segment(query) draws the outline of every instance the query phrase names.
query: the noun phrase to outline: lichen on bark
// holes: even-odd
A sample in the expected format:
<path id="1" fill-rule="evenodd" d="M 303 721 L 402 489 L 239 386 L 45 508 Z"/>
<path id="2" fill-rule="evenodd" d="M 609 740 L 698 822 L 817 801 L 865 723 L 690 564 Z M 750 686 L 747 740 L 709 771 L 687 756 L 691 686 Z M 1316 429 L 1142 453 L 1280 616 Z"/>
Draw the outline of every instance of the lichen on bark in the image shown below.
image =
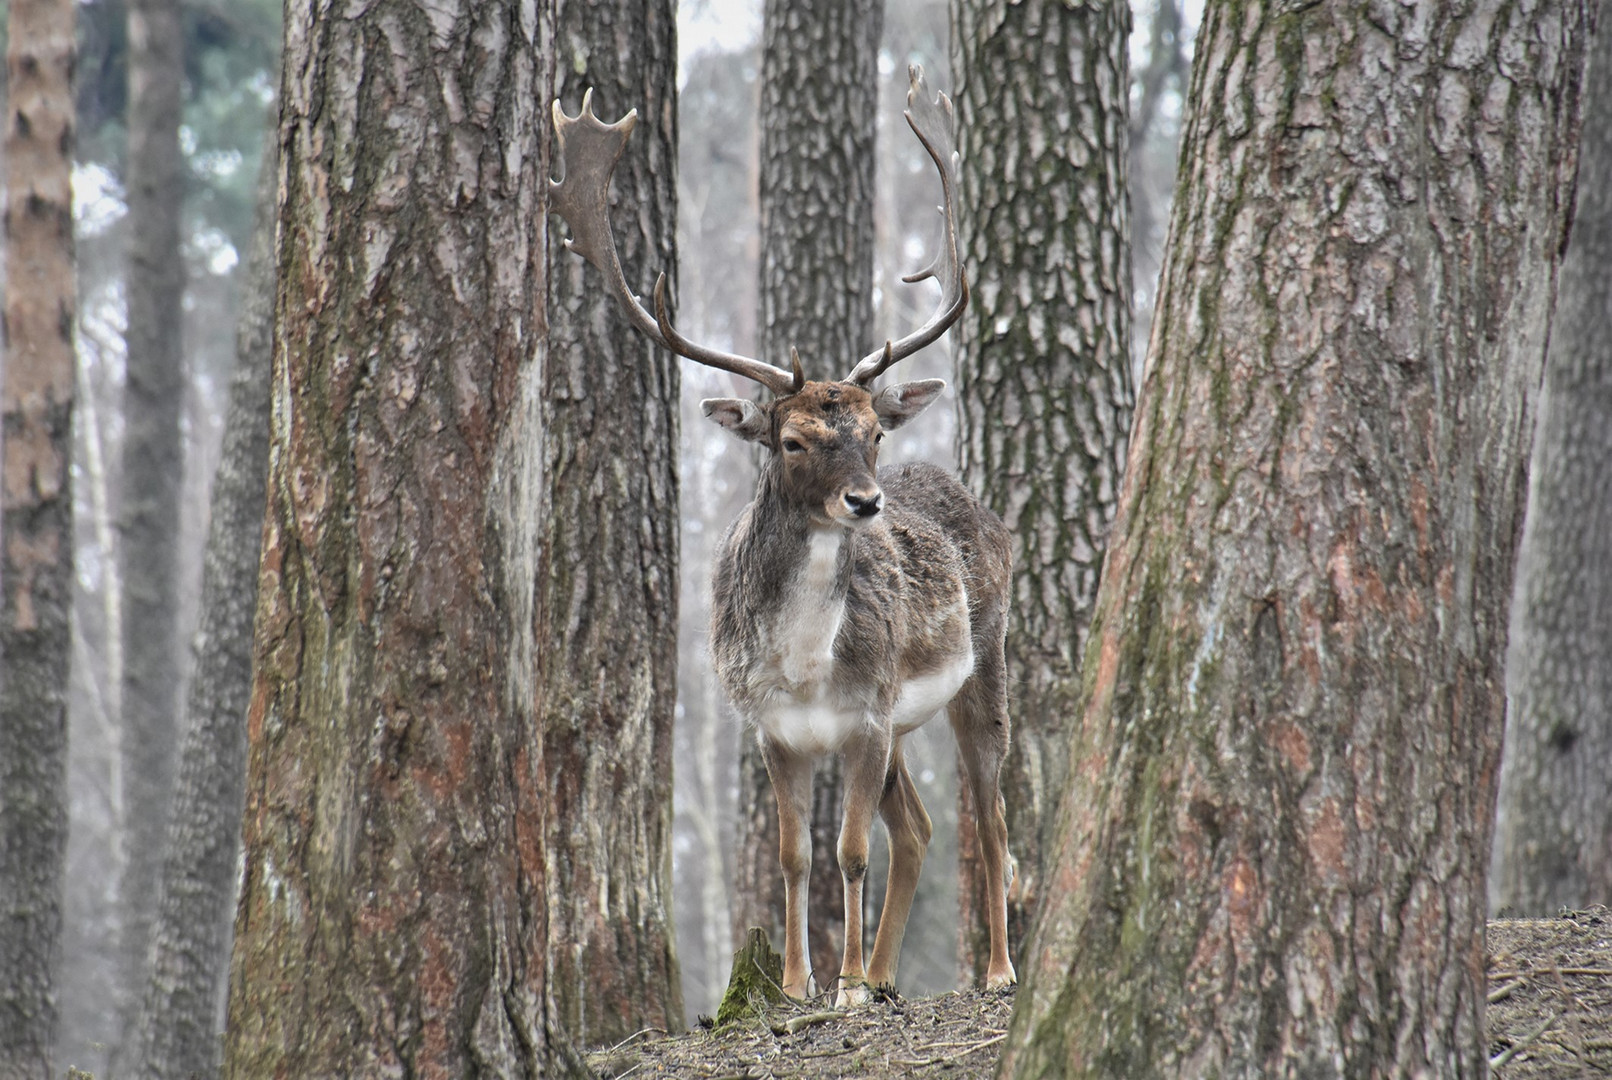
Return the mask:
<path id="1" fill-rule="evenodd" d="M 1082 669 L 1082 718 L 1069 747 L 1070 789 L 1059 811 L 1047 904 L 1038 922 L 1002 1067 L 1008 1076 L 1482 1075 L 1484 881 L 1503 706 L 1502 657 L 1527 445 L 1573 171 L 1589 5 L 1356 8 L 1324 2 L 1297 9 L 1248 1 L 1208 8 L 1197 51 L 1167 262 L 1120 504 Z"/>

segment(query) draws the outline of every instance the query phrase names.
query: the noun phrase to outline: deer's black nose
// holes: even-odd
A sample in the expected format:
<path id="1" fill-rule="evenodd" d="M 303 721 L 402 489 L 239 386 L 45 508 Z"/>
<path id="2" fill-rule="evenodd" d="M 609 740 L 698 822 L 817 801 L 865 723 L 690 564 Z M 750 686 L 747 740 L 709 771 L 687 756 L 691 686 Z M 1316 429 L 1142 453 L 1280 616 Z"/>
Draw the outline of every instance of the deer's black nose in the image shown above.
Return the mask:
<path id="1" fill-rule="evenodd" d="M 858 517 L 866 518 L 876 515 L 882 507 L 882 492 L 875 491 L 871 494 L 846 493 L 843 497 L 848 509 Z"/>

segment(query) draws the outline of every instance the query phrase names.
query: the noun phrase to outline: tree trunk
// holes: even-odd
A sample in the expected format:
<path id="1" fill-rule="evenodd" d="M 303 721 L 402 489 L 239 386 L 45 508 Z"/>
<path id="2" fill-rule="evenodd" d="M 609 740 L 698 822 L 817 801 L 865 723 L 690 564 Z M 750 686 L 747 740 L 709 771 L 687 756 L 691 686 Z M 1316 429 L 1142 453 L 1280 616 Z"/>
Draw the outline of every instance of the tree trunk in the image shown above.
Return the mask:
<path id="1" fill-rule="evenodd" d="M 259 185 L 259 214 L 238 323 L 236 368 L 232 376 L 221 461 L 213 484 L 194 671 L 188 689 L 186 723 L 153 933 L 153 960 L 140 1007 L 132 1075 L 141 1080 L 217 1076 L 219 1069 L 219 998 L 228 970 L 230 918 L 237 874 L 246 756 L 246 714 L 251 688 L 252 638 L 269 447 L 269 409 L 275 299 L 274 200 L 277 157 L 271 141 L 265 150 Z"/>
<path id="2" fill-rule="evenodd" d="M 73 337 L 76 316 L 71 171 L 75 132 L 72 82 L 76 5 L 72 0 L 12 0 L 7 27 L 8 117 L 5 132 L 4 295 L 3 440 L 0 445 L 4 487 L 0 487 L 0 794 L 0 1080 L 49 1078 L 57 1021 L 54 984 L 61 928 L 62 876 L 67 833 L 66 720 L 74 566 L 70 461 L 75 362 Z"/>
<path id="3" fill-rule="evenodd" d="M 184 452 L 180 420 L 186 389 L 181 337 L 183 280 L 178 224 L 184 184 L 178 142 L 182 43 L 177 0 L 131 0 L 128 16 L 129 66 L 127 197 L 130 232 L 128 247 L 125 417 L 120 534 L 123 657 L 120 729 L 126 815 L 123 825 L 124 867 L 119 889 L 121 986 L 118 993 L 122 1033 L 113 1061 L 133 1050 L 135 1014 L 145 983 L 179 732 L 178 581 L 177 535 Z"/>
<path id="4" fill-rule="evenodd" d="M 954 0 L 952 10 L 961 164 L 961 244 L 973 287 L 971 306 L 959 322 L 960 453 L 964 478 L 1005 521 L 1014 538 L 1014 589 L 1007 637 L 1013 743 L 1002 774 L 1009 838 L 1018 866 L 1008 905 L 1010 942 L 1022 943 L 1044 887 L 1044 837 L 1064 781 L 1064 756 L 1079 697 L 1079 665 L 1123 468 L 1133 400 L 1129 337 L 1131 276 L 1126 195 L 1129 7 L 1121 1 L 1076 7 L 1048 2 L 1010 4 L 1003 0 Z M 982 981 L 989 954 L 983 904 L 985 888 L 970 807 L 960 805 L 959 928 L 965 976 Z"/>
<path id="5" fill-rule="evenodd" d="M 492 1 L 453 11 L 382 2 L 289 7 L 282 86 L 277 335 L 272 381 L 271 452 L 257 615 L 244 835 L 246 872 L 236 919 L 225 1056 L 227 1076 L 540 1076 L 564 1061 L 547 994 L 546 795 L 542 732 L 537 728 L 534 625 L 539 477 L 538 390 L 545 346 L 545 211 L 553 30 L 545 9 Z"/>
<path id="6" fill-rule="evenodd" d="M 1495 862 L 1491 893 L 1495 904 L 1532 916 L 1612 902 L 1612 730 L 1612 468 L 1612 299 L 1606 287 L 1612 263 L 1612 32 L 1603 20 L 1594 44 L 1586 84 L 1587 109 L 1581 146 L 1575 217 L 1561 281 L 1532 468 L 1532 480 L 1513 603 L 1507 685 L 1510 702 L 1500 787 Z"/>
<path id="7" fill-rule="evenodd" d="M 759 122 L 761 247 L 758 332 L 762 359 L 788 369 L 791 347 L 798 349 L 808 379 L 842 379 L 873 346 L 874 157 L 878 84 L 877 60 L 883 19 L 883 0 L 768 0 L 764 8 Z M 769 928 L 774 941 L 782 941 L 784 902 L 776 803 L 752 732 L 746 731 L 740 755 L 737 880 L 734 909 L 735 941 L 753 924 Z M 836 855 L 843 803 L 839 760 L 827 757 L 816 770 L 811 828 L 812 864 L 808 905 L 811 963 L 823 990 L 841 969 L 844 937 L 843 886 Z"/>
<path id="8" fill-rule="evenodd" d="M 1069 746 L 1070 780 L 1047 863 L 1051 868 L 1002 1064 L 1003 1076 L 1484 1076 L 1484 890 L 1502 723 L 1506 624 L 1537 387 L 1572 185 L 1589 4 L 1362 7 L 1324 0 L 1304 7 L 1210 5 L 1199 38 L 1169 254 L 1128 466 L 1083 666 L 1083 719 Z"/>
<path id="9" fill-rule="evenodd" d="M 551 253 L 549 361 L 543 373 L 544 531 L 538 582 L 539 695 L 549 776 L 552 991 L 563 1026 L 584 1044 L 614 1043 L 645 1027 L 679 1030 L 684 1023 L 671 905 L 672 729 L 676 699 L 678 552 L 678 373 L 676 357 L 653 345 L 624 319 L 594 270 L 558 247 Z M 635 107 L 643 119 L 615 171 L 617 242 L 628 282 L 645 296 L 657 270 L 675 279 L 676 189 L 675 3 L 592 5 L 570 0 L 558 5 L 558 39 L 565 51 L 556 69 L 555 95 L 574 111 L 590 86 L 598 112 L 612 120 Z"/>

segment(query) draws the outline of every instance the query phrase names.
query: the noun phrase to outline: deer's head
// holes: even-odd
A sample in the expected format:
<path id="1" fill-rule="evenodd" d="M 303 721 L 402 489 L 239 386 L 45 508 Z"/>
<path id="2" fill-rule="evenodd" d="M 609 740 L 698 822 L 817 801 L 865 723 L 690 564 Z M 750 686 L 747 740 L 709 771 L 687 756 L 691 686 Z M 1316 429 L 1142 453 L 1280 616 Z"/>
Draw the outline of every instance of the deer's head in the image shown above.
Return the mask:
<path id="1" fill-rule="evenodd" d="M 557 100 L 552 106 L 563 178 L 549 183 L 553 209 L 569 222 L 574 236 L 565 244 L 605 274 L 610 291 L 639 330 L 682 357 L 754 380 L 774 392 L 774 399 L 760 404 L 746 399 L 711 399 L 701 402 L 705 415 L 740 438 L 760 444 L 777 456 L 786 497 L 798 502 L 820 523 L 853 526 L 872 520 L 882 508 L 882 494 L 875 478 L 878 448 L 885 432 L 898 428 L 933 402 L 944 388 L 943 380 L 909 382 L 874 390 L 874 382 L 889 366 L 932 343 L 956 321 L 968 303 L 968 289 L 957 249 L 951 103 L 943 93 L 930 98 L 920 66 L 910 66 L 907 121 L 940 171 L 945 229 L 941 249 L 928 267 L 902 279 L 910 284 L 933 276 L 943 288 L 939 308 L 921 328 L 861 359 L 843 381 L 808 382 L 792 349 L 790 371 L 763 361 L 697 345 L 678 334 L 668 315 L 664 272 L 655 284 L 653 315 L 626 285 L 608 220 L 608 183 L 636 121 L 636 109 L 614 124 L 605 124 L 592 114 L 590 90 L 577 117 L 566 116 Z"/>

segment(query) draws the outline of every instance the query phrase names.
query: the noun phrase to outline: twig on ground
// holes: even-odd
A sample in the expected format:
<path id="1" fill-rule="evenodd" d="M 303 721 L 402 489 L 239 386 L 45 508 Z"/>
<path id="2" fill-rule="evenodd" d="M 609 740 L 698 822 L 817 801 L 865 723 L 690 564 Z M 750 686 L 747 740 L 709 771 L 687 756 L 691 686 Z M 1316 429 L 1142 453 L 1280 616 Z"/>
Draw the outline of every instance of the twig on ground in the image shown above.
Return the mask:
<path id="1" fill-rule="evenodd" d="M 1517 989 L 1526 984 L 1527 979 L 1523 977 L 1518 977 L 1489 992 L 1487 999 L 1488 1004 L 1494 1004 L 1503 1000 Z"/>
<path id="2" fill-rule="evenodd" d="M 966 1044 L 965 1048 L 944 1056 L 933 1056 L 927 1059 L 892 1059 L 891 1064 L 907 1067 L 925 1067 L 941 1065 L 995 1045 L 1005 1040 L 1007 1033 L 1003 1033 L 975 1043 Z"/>
<path id="3" fill-rule="evenodd" d="M 1513 970 L 1489 972 L 1488 979 L 1493 981 L 1523 977 L 1537 977 L 1544 974 L 1559 973 L 1563 975 L 1612 977 L 1612 968 L 1564 967 L 1532 967 Z"/>
<path id="4" fill-rule="evenodd" d="M 643 1035 L 651 1033 L 668 1034 L 667 1030 L 656 1027 L 646 1027 L 630 1035 L 605 1051 L 606 1054 L 612 1053 L 620 1049 Z"/>
<path id="5" fill-rule="evenodd" d="M 775 1035 L 795 1034 L 807 1027 L 846 1017 L 846 1012 L 838 1010 L 816 1012 L 793 1017 L 782 1023 L 772 1025 L 772 1029 Z"/>
<path id="6" fill-rule="evenodd" d="M 1553 1014 L 1533 1031 L 1498 1055 L 1491 1059 L 1489 1063 L 1491 1068 L 1496 1068 L 1506 1065 L 1519 1053 L 1534 1043 L 1562 1017 L 1560 1012 Z"/>

